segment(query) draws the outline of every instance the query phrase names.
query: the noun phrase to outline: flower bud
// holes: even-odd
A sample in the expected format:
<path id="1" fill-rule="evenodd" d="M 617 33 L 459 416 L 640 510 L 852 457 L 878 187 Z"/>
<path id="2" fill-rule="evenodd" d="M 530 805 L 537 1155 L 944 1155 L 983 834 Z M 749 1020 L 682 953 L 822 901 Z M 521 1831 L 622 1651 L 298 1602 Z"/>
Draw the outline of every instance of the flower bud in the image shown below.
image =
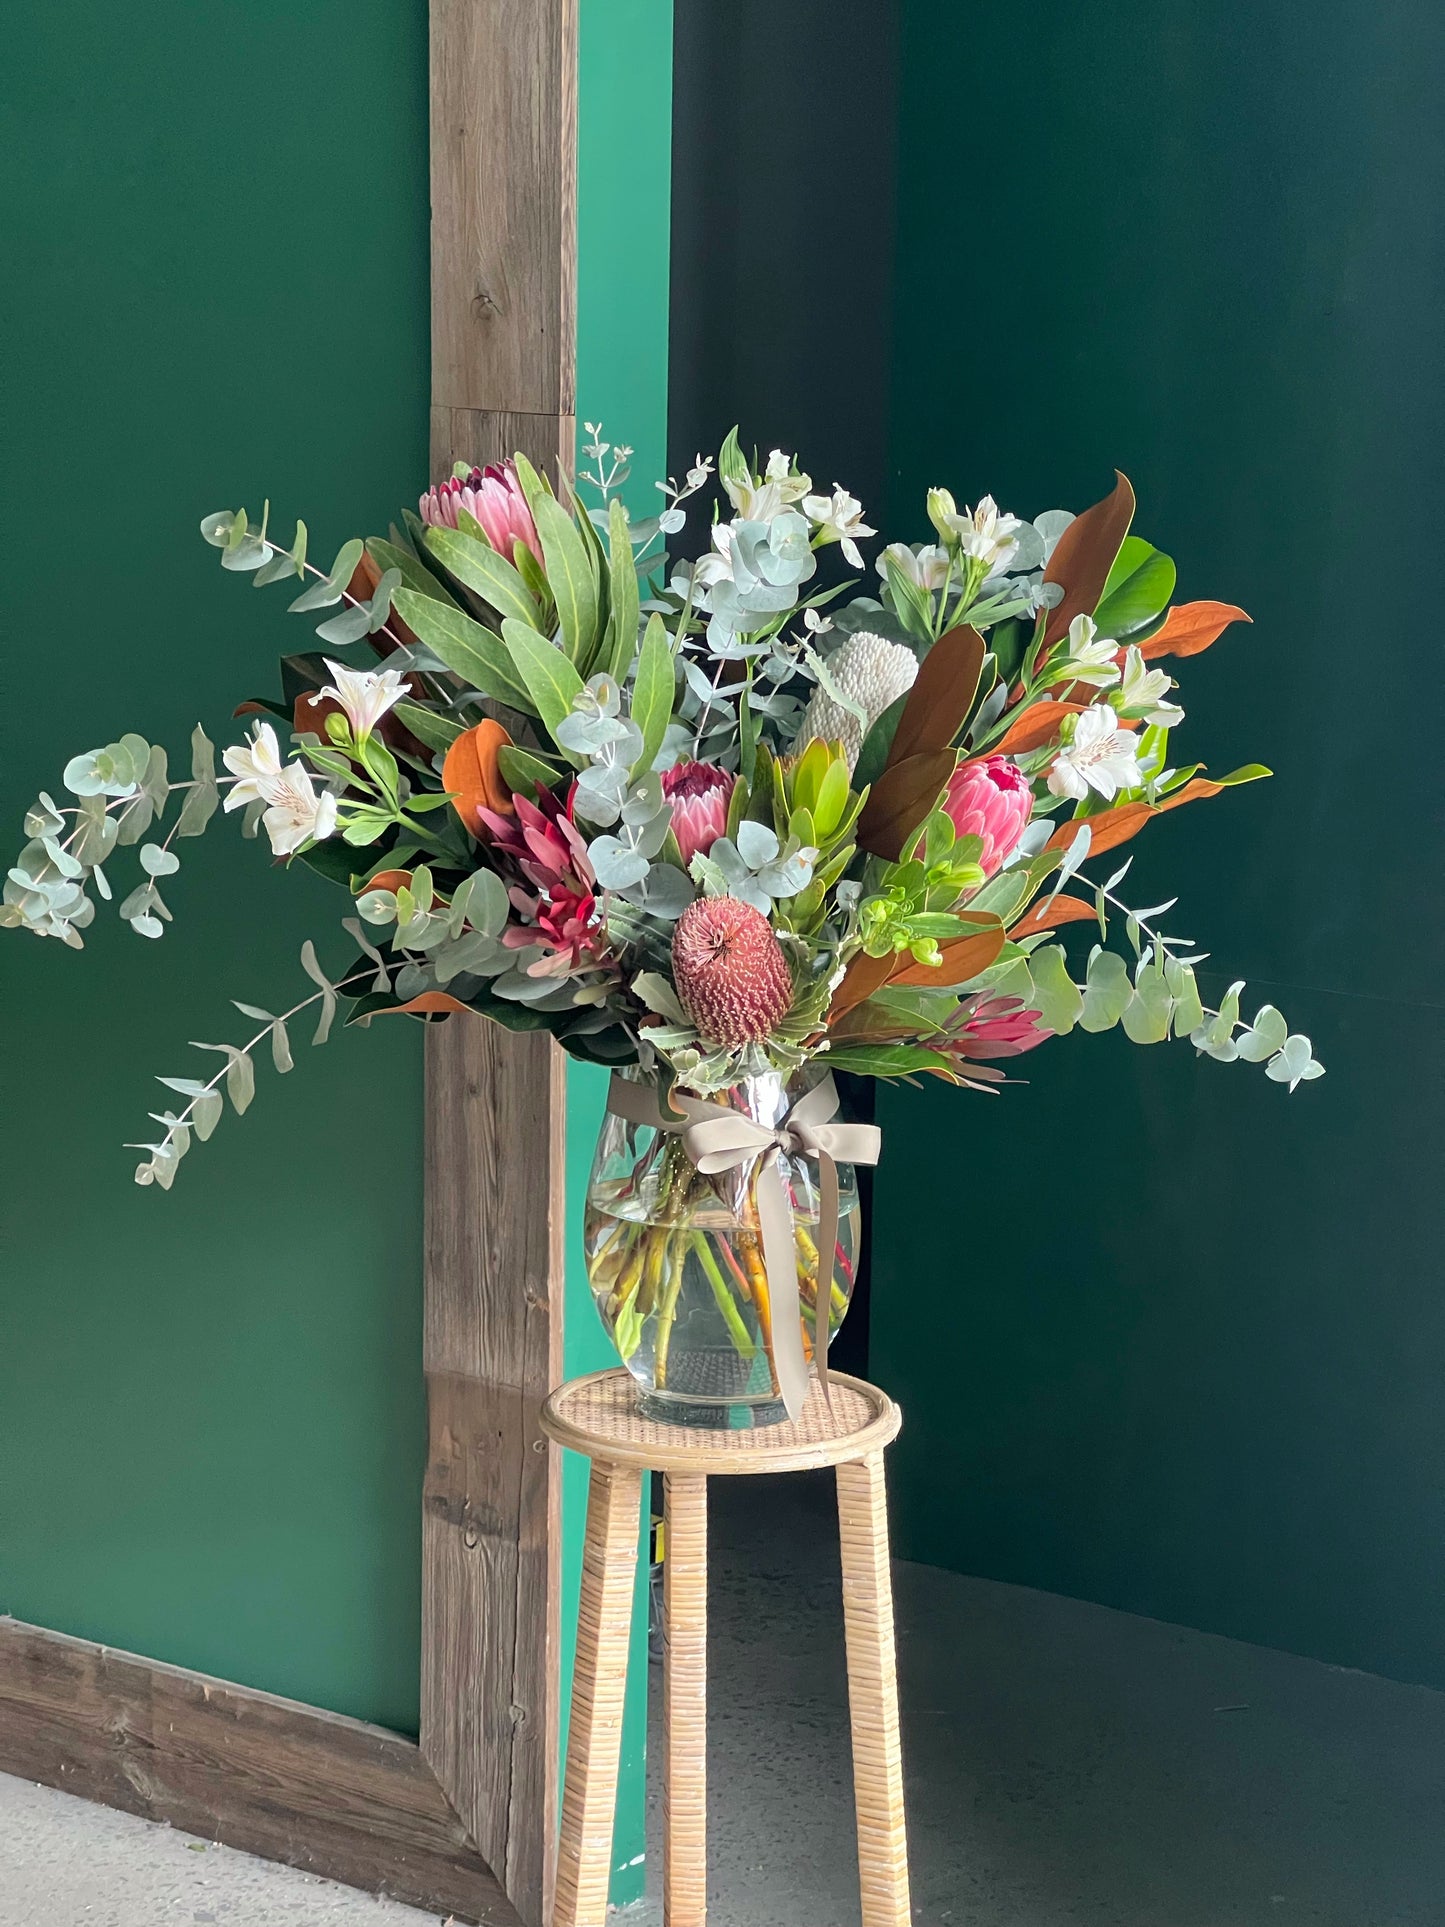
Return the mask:
<path id="1" fill-rule="evenodd" d="M 957 545 L 958 536 L 954 521 L 957 515 L 956 505 L 950 490 L 934 488 L 927 492 L 927 512 L 931 523 L 946 547 L 952 548 Z"/>

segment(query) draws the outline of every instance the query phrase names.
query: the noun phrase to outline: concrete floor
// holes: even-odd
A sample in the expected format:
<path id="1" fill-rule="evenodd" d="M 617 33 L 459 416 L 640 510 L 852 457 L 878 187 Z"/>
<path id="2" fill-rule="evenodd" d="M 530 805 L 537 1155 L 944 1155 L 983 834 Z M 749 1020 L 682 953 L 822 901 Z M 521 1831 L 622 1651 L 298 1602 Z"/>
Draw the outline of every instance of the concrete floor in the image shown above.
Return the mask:
<path id="1" fill-rule="evenodd" d="M 1445 1696 L 1021 1589 L 901 1565 L 896 1576 L 916 1921 L 938 1927 L 1443 1927 L 1445 1912 Z M 835 1519 L 828 1478 L 714 1482 L 711 1766 L 713 1915 L 719 1927 L 858 1927 Z M 0 1776 L 0 1927 L 408 1927 L 432 1917 Z M 661 1910 L 654 1897 L 618 1918 L 618 1927 L 657 1927 Z"/>

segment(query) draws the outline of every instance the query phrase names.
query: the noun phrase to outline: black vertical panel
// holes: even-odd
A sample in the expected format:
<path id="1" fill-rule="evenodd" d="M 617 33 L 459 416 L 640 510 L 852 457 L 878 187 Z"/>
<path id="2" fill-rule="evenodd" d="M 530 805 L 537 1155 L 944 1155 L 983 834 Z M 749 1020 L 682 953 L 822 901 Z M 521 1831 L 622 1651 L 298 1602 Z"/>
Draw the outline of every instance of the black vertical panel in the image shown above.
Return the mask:
<path id="1" fill-rule="evenodd" d="M 744 442 L 794 451 L 819 485 L 844 484 L 872 511 L 880 507 L 885 478 L 887 367 L 895 206 L 895 118 L 897 10 L 896 0 L 843 0 L 780 4 L 775 0 L 676 0 L 675 34 L 672 299 L 669 402 L 670 467 L 678 473 L 697 450 L 714 450 L 730 426 L 740 422 Z"/>

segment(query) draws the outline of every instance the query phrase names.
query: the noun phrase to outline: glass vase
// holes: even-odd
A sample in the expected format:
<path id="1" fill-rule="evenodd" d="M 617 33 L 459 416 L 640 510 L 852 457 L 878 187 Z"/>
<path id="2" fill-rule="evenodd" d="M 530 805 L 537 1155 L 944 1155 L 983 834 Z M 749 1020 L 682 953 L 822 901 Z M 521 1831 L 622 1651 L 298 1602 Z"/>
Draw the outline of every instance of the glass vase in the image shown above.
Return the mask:
<path id="1" fill-rule="evenodd" d="M 772 1351 L 777 1280 L 769 1279 L 756 1204 L 762 1156 L 706 1176 L 691 1164 L 680 1137 L 609 1114 L 604 1121 L 588 1186 L 584 1226 L 589 1281 L 603 1324 L 639 1388 L 645 1415 L 671 1423 L 723 1429 L 770 1424 L 785 1418 Z M 827 1344 L 843 1321 L 852 1291 L 861 1235 L 859 1196 L 853 1165 L 838 1163 L 838 1227 L 834 1251 L 824 1257 L 817 1248 L 819 1174 L 816 1159 L 773 1151 L 791 1213 L 805 1357 L 812 1360 L 820 1326 Z M 778 1124 L 812 1080 L 786 1084 L 780 1075 L 751 1077 L 711 1098 L 771 1127 Z M 820 1277 L 826 1314 L 818 1318 Z"/>

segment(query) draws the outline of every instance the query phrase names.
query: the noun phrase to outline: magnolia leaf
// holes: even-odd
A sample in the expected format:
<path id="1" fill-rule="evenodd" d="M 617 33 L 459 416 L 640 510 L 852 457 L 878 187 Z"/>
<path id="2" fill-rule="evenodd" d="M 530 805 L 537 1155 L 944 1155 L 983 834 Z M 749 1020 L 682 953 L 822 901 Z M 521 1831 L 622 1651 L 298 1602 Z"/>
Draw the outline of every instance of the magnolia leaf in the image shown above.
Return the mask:
<path id="1" fill-rule="evenodd" d="M 1054 548 L 1045 571 L 1044 583 L 1060 585 L 1064 593 L 1048 613 L 1044 634 L 1045 645 L 1051 644 L 1064 635 L 1076 615 L 1094 615 L 1134 514 L 1135 495 L 1126 477 L 1116 470 L 1116 487 L 1108 497 L 1076 517 L 1063 531 Z"/>
<path id="2" fill-rule="evenodd" d="M 1013 755 L 1044 747 L 1056 741 L 1067 718 L 1080 713 L 1086 705 L 1069 701 L 1047 699 L 1037 701 L 1020 708 L 1005 733 L 993 747 L 992 753 Z"/>
<path id="3" fill-rule="evenodd" d="M 1187 656 L 1199 653 L 1210 646 L 1227 627 L 1238 620 L 1248 623 L 1252 620 L 1241 608 L 1218 602 L 1203 601 L 1177 606 L 1169 611 L 1161 628 L 1140 644 L 1142 655 L 1147 659 L 1166 655 Z"/>
<path id="4" fill-rule="evenodd" d="M 904 1044 L 860 1045 L 830 1048 L 824 1060 L 829 1067 L 857 1074 L 885 1078 L 904 1077 L 923 1072 L 942 1073 L 952 1078 L 958 1068 L 953 1058 L 943 1053 L 915 1045 Z"/>
<path id="5" fill-rule="evenodd" d="M 890 746 L 886 769 L 892 769 L 912 757 L 947 750 L 964 724 L 977 691 L 986 650 L 983 639 L 974 628 L 966 625 L 950 630 L 930 648 L 911 687 Z"/>
<path id="6" fill-rule="evenodd" d="M 1167 606 L 1176 584 L 1175 562 L 1141 538 L 1131 535 L 1124 539 L 1104 587 L 1103 597 L 1093 615 L 1100 636 L 1123 640 L 1154 621 Z"/>
<path id="7" fill-rule="evenodd" d="M 873 785 L 857 825 L 857 845 L 870 852 L 896 862 L 907 839 L 933 811 L 956 765 L 954 752 L 943 748 L 892 762 Z"/>

